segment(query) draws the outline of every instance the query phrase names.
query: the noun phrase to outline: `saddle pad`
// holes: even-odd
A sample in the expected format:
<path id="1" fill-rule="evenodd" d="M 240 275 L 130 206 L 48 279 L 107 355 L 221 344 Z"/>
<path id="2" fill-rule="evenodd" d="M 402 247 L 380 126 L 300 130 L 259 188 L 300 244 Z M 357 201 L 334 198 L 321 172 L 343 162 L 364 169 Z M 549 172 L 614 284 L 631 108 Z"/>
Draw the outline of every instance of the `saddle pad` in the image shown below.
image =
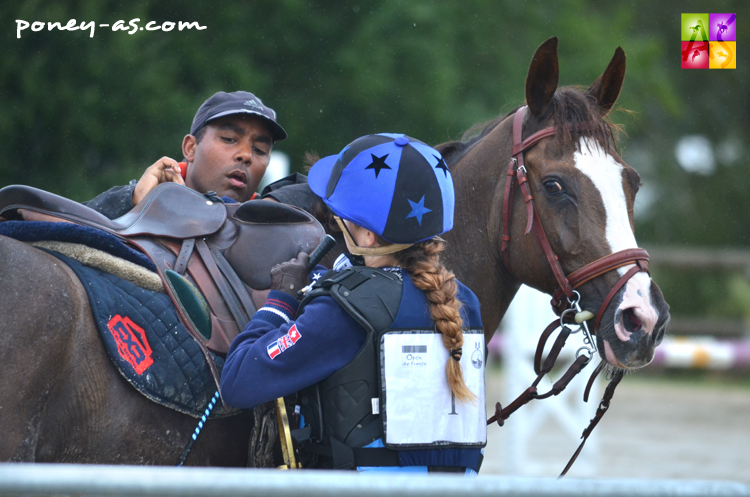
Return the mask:
<path id="1" fill-rule="evenodd" d="M 86 290 L 93 315 L 108 354 L 123 377 L 146 397 L 159 404 L 197 418 L 201 417 L 217 389 L 205 358 L 197 344 L 181 323 L 170 299 L 166 294 L 146 290 L 118 277 L 84 265 L 59 253 L 48 251 L 72 269 L 78 277 Z M 228 414 L 220 402 L 211 413 L 212 418 Z M 224 359 L 214 354 L 214 361 L 219 371 L 223 368 Z"/>
<path id="2" fill-rule="evenodd" d="M 25 221 L 6 221 L 0 223 L 0 234 L 24 242 L 55 241 L 82 244 L 103 251 L 112 255 L 144 267 L 152 271 L 156 271 L 155 266 L 147 256 L 126 245 L 117 237 L 103 230 L 67 222 Z"/>

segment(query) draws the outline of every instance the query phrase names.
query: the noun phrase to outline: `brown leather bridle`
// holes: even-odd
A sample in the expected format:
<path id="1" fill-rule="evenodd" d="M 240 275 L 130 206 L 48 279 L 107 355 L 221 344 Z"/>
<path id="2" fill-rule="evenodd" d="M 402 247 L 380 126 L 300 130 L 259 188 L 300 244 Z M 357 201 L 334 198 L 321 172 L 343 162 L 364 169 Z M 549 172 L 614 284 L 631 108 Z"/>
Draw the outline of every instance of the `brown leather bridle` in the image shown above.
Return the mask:
<path id="1" fill-rule="evenodd" d="M 522 135 L 523 123 L 528 107 L 524 106 L 516 111 L 513 122 L 513 139 L 512 156 L 508 168 L 503 203 L 503 228 L 501 240 L 501 251 L 506 269 L 510 272 L 509 250 L 513 200 L 515 187 L 517 184 L 523 196 L 527 212 L 527 225 L 525 234 L 533 231 L 558 283 L 558 287 L 553 293 L 551 304 L 554 311 L 559 315 L 576 304 L 579 298 L 575 290 L 585 283 L 620 267 L 635 264 L 614 286 L 605 298 L 596 315 L 594 326 L 594 331 L 598 330 L 603 315 L 612 299 L 627 281 L 640 271 L 648 272 L 649 257 L 647 251 L 640 248 L 626 249 L 607 255 L 576 270 L 566 276 L 560 264 L 558 256 L 554 253 L 535 209 L 524 160 L 524 153 L 544 138 L 551 136 L 557 132 L 557 128 L 553 126 L 542 129 L 523 140 Z"/>
<path id="2" fill-rule="evenodd" d="M 512 156 L 508 167 L 503 202 L 503 229 L 501 239 L 501 252 L 506 270 L 510 273 L 509 246 L 514 191 L 517 184 L 523 196 L 527 212 L 527 224 L 525 234 L 533 231 L 558 283 L 551 301 L 552 309 L 561 318 L 552 322 L 541 335 L 534 358 L 534 368 L 538 378 L 505 409 L 497 402 L 495 413 L 486 423 L 496 422 L 501 426 L 510 415 L 522 406 L 534 399 L 543 399 L 561 393 L 572 379 L 586 367 L 596 350 L 596 345 L 585 321 L 579 324 L 584 333 L 584 343 L 589 354 L 576 354 L 576 359 L 547 393 L 539 394 L 536 389 L 541 380 L 553 367 L 557 358 L 572 331 L 566 324 L 573 323 L 572 314 L 580 311 L 580 294 L 575 290 L 583 284 L 618 268 L 634 264 L 618 281 L 609 292 L 595 315 L 594 334 L 599 328 L 602 317 L 613 298 L 629 279 L 641 271 L 648 272 L 649 254 L 642 248 L 626 249 L 610 254 L 583 266 L 566 276 L 557 256 L 551 246 L 535 209 L 523 154 L 541 140 L 557 133 L 557 128 L 553 126 L 542 129 L 523 140 L 522 135 L 524 119 L 529 107 L 523 106 L 516 111 L 513 122 L 513 137 Z M 609 407 L 615 388 L 622 378 L 625 371 L 619 370 L 613 373 L 595 415 L 583 433 L 581 443 L 559 477 L 564 476 L 580 453 L 588 437 Z M 562 328 L 546 359 L 542 365 L 542 354 L 548 338 L 557 328 Z M 604 368 L 603 361 L 593 372 L 584 392 L 584 401 L 588 400 L 588 394 L 595 378 Z"/>

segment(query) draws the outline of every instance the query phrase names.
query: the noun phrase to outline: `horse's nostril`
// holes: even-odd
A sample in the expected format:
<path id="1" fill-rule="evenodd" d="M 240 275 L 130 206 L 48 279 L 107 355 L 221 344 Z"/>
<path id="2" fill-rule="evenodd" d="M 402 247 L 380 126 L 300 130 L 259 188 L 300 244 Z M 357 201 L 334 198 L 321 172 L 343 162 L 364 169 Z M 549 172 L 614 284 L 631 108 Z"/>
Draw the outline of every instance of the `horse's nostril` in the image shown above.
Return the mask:
<path id="1" fill-rule="evenodd" d="M 634 332 L 639 331 L 643 328 L 643 324 L 640 319 L 636 316 L 634 308 L 629 308 L 622 311 L 621 316 L 623 325 L 628 332 Z"/>

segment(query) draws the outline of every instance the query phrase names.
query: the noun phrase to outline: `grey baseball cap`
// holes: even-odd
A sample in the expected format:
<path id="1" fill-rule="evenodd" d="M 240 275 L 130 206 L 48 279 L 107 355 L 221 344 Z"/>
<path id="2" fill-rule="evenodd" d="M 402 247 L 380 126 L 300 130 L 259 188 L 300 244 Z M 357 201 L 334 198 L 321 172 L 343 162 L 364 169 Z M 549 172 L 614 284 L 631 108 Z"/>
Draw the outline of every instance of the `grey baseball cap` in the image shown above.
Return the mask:
<path id="1" fill-rule="evenodd" d="M 276 121 L 276 111 L 264 105 L 260 99 L 251 93 L 243 91 L 231 92 L 233 93 L 218 92 L 204 102 L 195 115 L 191 128 L 190 134 L 194 135 L 211 120 L 227 115 L 247 113 L 257 115 L 265 119 L 268 123 L 272 131 L 272 137 L 274 141 L 287 139 L 287 133 Z"/>

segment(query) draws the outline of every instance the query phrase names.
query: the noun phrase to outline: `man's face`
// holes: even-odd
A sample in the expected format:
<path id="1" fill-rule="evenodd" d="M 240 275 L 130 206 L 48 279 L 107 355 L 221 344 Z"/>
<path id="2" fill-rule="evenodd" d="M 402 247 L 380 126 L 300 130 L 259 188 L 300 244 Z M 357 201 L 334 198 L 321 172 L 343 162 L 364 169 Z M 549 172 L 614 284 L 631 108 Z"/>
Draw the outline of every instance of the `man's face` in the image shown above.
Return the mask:
<path id="1" fill-rule="evenodd" d="M 241 202 L 247 201 L 256 190 L 267 168 L 273 143 L 269 127 L 261 117 L 244 114 L 234 114 L 212 120 L 206 126 L 205 132 L 199 144 L 193 135 L 187 135 L 183 142 L 183 153 L 188 162 L 187 172 L 185 182 L 187 186 L 201 193 L 213 190 L 220 196 L 226 196 Z"/>

